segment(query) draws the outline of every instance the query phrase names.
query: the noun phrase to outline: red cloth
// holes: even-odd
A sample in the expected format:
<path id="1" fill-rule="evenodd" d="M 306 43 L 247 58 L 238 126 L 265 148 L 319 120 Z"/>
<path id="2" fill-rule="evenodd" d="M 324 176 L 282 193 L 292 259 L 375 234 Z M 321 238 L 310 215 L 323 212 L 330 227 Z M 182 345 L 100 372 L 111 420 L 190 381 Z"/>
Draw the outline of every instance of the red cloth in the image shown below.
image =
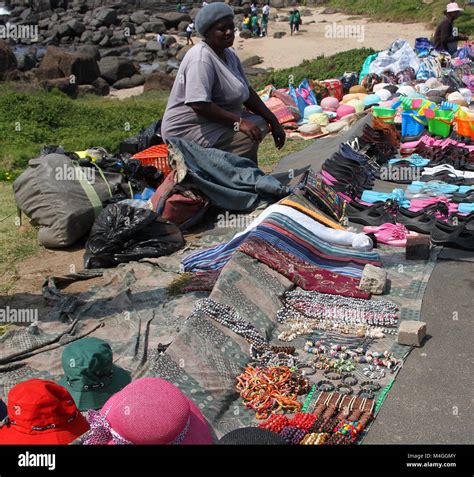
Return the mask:
<path id="1" fill-rule="evenodd" d="M 301 260 L 293 255 L 279 249 L 259 238 L 255 237 L 250 237 L 244 241 L 238 250 L 258 260 L 284 276 L 290 280 L 296 285 L 307 291 L 317 291 L 321 293 L 346 296 L 346 297 L 368 299 L 370 298 L 370 294 L 364 291 L 358 290 L 359 280 L 351 277 L 348 277 L 319 268 Z"/>

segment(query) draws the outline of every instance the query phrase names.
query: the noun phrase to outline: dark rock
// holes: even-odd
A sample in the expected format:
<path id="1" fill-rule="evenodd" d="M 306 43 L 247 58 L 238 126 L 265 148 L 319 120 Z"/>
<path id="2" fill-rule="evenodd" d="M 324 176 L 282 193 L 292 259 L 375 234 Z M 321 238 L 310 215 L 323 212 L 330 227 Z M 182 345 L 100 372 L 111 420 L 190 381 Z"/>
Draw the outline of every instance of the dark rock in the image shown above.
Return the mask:
<path id="1" fill-rule="evenodd" d="M 145 28 L 142 27 L 144 26 L 138 26 L 137 28 L 136 26 L 135 34 L 137 35 L 141 35 L 145 34 Z"/>
<path id="2" fill-rule="evenodd" d="M 82 45 L 77 48 L 77 52 L 78 52 L 85 55 L 93 57 L 96 61 L 99 61 L 101 57 L 98 47 L 93 45 Z"/>
<path id="3" fill-rule="evenodd" d="M 144 23 L 149 21 L 149 15 L 144 12 L 144 11 L 141 10 L 134 13 L 130 16 L 130 21 L 131 21 L 136 24 L 140 25 Z"/>
<path id="4" fill-rule="evenodd" d="M 170 77 L 170 76 L 160 72 L 154 72 L 147 77 L 144 86 L 144 92 L 156 90 L 171 90 L 174 83 L 174 78 Z"/>
<path id="5" fill-rule="evenodd" d="M 192 47 L 191 45 L 187 46 L 182 46 L 184 47 L 180 49 L 176 56 L 177 61 L 181 61 L 185 58 L 184 57 L 189 49 L 193 48 Z"/>
<path id="6" fill-rule="evenodd" d="M 100 75 L 103 78 L 110 84 L 113 84 L 120 80 L 124 78 L 130 77 L 139 72 L 135 64 L 130 60 L 126 58 L 120 57 L 107 57 L 101 59 L 99 63 Z"/>
<path id="7" fill-rule="evenodd" d="M 124 36 L 127 37 L 127 38 L 132 36 L 135 35 L 136 29 L 135 24 L 134 24 L 131 22 L 122 22 L 121 25 L 123 29 L 124 33 Z"/>
<path id="8" fill-rule="evenodd" d="M 161 21 L 151 21 L 149 22 L 145 22 L 141 25 L 145 30 L 145 32 L 150 33 L 164 33 L 166 32 L 166 28 L 165 24 Z"/>
<path id="9" fill-rule="evenodd" d="M 59 89 L 61 91 L 71 97 L 76 98 L 78 91 L 78 83 L 73 83 L 67 78 L 58 78 L 56 79 L 49 79 L 41 81 L 40 84 L 42 87 L 48 91 L 50 91 L 55 88 Z"/>
<path id="10" fill-rule="evenodd" d="M 121 55 L 120 51 L 116 48 L 111 48 L 109 49 L 101 50 L 101 58 L 112 57 L 120 57 Z"/>
<path id="11" fill-rule="evenodd" d="M 133 56 L 133 60 L 138 63 L 145 63 L 150 62 L 153 60 L 154 56 L 152 52 L 142 51 L 143 52 L 139 52 Z"/>
<path id="12" fill-rule="evenodd" d="M 82 34 L 80 39 L 81 43 L 93 43 L 94 41 L 94 33 L 91 31 L 87 30 Z"/>
<path id="13" fill-rule="evenodd" d="M 98 77 L 92 84 L 96 90 L 98 95 L 102 96 L 106 96 L 108 95 L 110 91 L 110 87 L 108 83 L 102 78 Z"/>
<path id="14" fill-rule="evenodd" d="M 18 62 L 16 57 L 9 45 L 4 41 L 0 39 L 0 81 L 4 81 L 8 73 L 15 71 L 18 67 Z"/>
<path id="15" fill-rule="evenodd" d="M 287 32 L 275 32 L 274 31 L 273 38 L 280 39 L 287 34 L 285 33 Z"/>
<path id="16" fill-rule="evenodd" d="M 185 21 L 183 21 L 178 24 L 177 29 L 180 32 L 185 32 L 187 27 L 189 24 L 189 22 Z"/>
<path id="17" fill-rule="evenodd" d="M 259 64 L 263 62 L 262 58 L 256 55 L 246 58 L 241 62 L 243 66 L 247 66 L 250 67 Z"/>
<path id="18" fill-rule="evenodd" d="M 165 39 L 165 45 L 168 46 L 175 45 L 177 44 L 177 40 L 172 36 L 166 36 Z"/>
<path id="19" fill-rule="evenodd" d="M 244 30 L 240 32 L 240 38 L 247 39 L 251 38 L 252 36 L 251 32 L 248 30 Z"/>
<path id="20" fill-rule="evenodd" d="M 161 51 L 161 45 L 155 40 L 151 40 L 146 43 L 146 48 L 149 52 L 150 51 L 156 52 Z"/>
<path id="21" fill-rule="evenodd" d="M 96 19 L 92 19 L 89 23 L 89 27 L 90 27 L 95 30 L 96 29 L 100 28 L 102 26 L 102 22 L 100 20 Z"/>
<path id="22" fill-rule="evenodd" d="M 50 46 L 47 50 L 45 55 L 37 71 L 37 77 L 41 80 L 74 77 L 77 84 L 89 84 L 99 77 L 99 70 L 97 62 L 94 57 L 85 54 L 68 52 L 58 47 Z"/>
<path id="23" fill-rule="evenodd" d="M 81 36 L 83 32 L 84 33 L 86 29 L 84 25 L 84 24 L 77 20 L 72 20 L 66 24 L 70 27 L 70 29 L 75 35 L 76 36 Z"/>
<path id="24" fill-rule="evenodd" d="M 71 36 L 69 35 L 74 33 L 73 32 L 70 27 L 67 23 L 63 23 L 65 24 L 60 24 L 57 28 L 57 36 L 59 36 L 59 38 L 63 38 L 67 36 Z"/>
<path id="25" fill-rule="evenodd" d="M 244 71 L 246 75 L 252 76 L 263 75 L 261 74 L 266 74 L 266 70 L 262 68 L 246 67 L 244 67 Z"/>
<path id="26" fill-rule="evenodd" d="M 139 74 L 136 74 L 129 78 L 124 78 L 118 81 L 112 85 L 113 88 L 118 89 L 124 89 L 131 88 L 143 85 L 145 82 L 145 77 Z"/>
<path id="27" fill-rule="evenodd" d="M 188 13 L 170 12 L 165 13 L 160 13 L 155 15 L 158 19 L 163 20 L 167 28 L 174 28 L 178 26 L 180 22 L 191 22 L 191 18 Z"/>
<path id="28" fill-rule="evenodd" d="M 321 13 L 323 15 L 329 15 L 338 13 L 338 10 L 334 8 L 330 7 L 329 8 L 325 8 Z"/>
<path id="29" fill-rule="evenodd" d="M 99 43 L 99 46 L 104 47 L 112 46 L 108 35 L 105 35 Z"/>
<path id="30" fill-rule="evenodd" d="M 114 24 L 118 21 L 118 16 L 117 11 L 112 9 L 105 8 L 103 9 L 99 9 L 94 12 L 95 14 L 95 18 L 100 21 L 105 25 L 109 26 Z"/>

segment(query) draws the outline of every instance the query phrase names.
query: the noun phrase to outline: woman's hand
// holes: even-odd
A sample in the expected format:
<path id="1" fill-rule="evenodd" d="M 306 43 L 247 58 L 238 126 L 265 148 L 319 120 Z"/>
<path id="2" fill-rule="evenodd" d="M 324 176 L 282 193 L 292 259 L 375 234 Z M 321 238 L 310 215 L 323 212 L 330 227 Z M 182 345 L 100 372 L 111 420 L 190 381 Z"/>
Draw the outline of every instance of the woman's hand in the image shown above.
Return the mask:
<path id="1" fill-rule="evenodd" d="M 286 135 L 284 129 L 279 122 L 275 122 L 277 123 L 271 124 L 271 129 L 272 135 L 274 139 L 275 145 L 277 149 L 281 149 L 284 145 L 286 140 Z"/>
<path id="2" fill-rule="evenodd" d="M 257 141 L 258 142 L 262 141 L 262 132 L 258 126 L 253 122 L 249 120 L 242 119 L 239 127 L 239 131 L 242 132 L 248 136 L 253 140 Z"/>

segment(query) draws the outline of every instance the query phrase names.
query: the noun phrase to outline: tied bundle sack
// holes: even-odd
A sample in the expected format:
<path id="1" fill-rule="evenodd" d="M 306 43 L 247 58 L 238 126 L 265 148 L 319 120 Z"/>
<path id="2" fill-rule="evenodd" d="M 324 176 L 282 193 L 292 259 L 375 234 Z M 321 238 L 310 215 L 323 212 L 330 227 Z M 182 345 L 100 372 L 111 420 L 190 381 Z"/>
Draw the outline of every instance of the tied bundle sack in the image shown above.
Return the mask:
<path id="1" fill-rule="evenodd" d="M 137 261 L 143 258 L 152 258 L 172 254 L 181 248 L 185 244 L 182 234 L 177 226 L 160 217 L 153 211 L 146 208 L 146 203 L 142 201 L 132 201 L 127 200 L 114 204 L 108 205 L 99 216 L 93 226 L 86 247 L 84 258 L 84 265 L 86 269 L 114 267 L 121 263 L 126 263 L 132 261 Z M 143 203 L 139 207 L 134 205 L 138 203 Z"/>
<path id="2" fill-rule="evenodd" d="M 17 178 L 13 184 L 15 198 L 18 208 L 29 217 L 33 226 L 38 227 L 38 240 L 40 244 L 48 248 L 61 248 L 70 246 L 88 234 L 96 218 L 102 210 L 102 204 L 111 197 L 115 187 L 123 182 L 122 174 L 105 172 L 81 167 L 67 155 L 54 153 L 44 155 L 29 161 L 27 169 Z"/>

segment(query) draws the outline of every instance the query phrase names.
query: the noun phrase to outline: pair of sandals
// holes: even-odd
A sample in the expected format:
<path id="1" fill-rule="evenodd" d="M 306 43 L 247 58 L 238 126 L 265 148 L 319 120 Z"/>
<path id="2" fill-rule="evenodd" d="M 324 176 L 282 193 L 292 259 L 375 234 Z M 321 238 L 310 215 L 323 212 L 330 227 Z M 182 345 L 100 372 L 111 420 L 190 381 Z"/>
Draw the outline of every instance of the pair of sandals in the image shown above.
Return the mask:
<path id="1" fill-rule="evenodd" d="M 474 212 L 461 221 L 457 222 L 457 225 L 447 223 L 440 221 L 436 221 L 435 225 L 431 232 L 430 238 L 432 243 L 435 245 L 450 247 L 470 251 L 474 251 Z"/>
<path id="2" fill-rule="evenodd" d="M 387 223 L 396 224 L 401 224 L 411 231 L 424 234 L 430 234 L 437 220 L 436 214 L 441 211 L 441 206 L 434 204 L 423 209 L 417 212 L 413 212 L 407 209 L 400 207 L 392 200 L 377 203 L 369 207 L 365 207 L 355 201 L 353 201 L 346 205 L 345 213 L 348 219 L 352 222 L 368 226 L 380 226 Z"/>

